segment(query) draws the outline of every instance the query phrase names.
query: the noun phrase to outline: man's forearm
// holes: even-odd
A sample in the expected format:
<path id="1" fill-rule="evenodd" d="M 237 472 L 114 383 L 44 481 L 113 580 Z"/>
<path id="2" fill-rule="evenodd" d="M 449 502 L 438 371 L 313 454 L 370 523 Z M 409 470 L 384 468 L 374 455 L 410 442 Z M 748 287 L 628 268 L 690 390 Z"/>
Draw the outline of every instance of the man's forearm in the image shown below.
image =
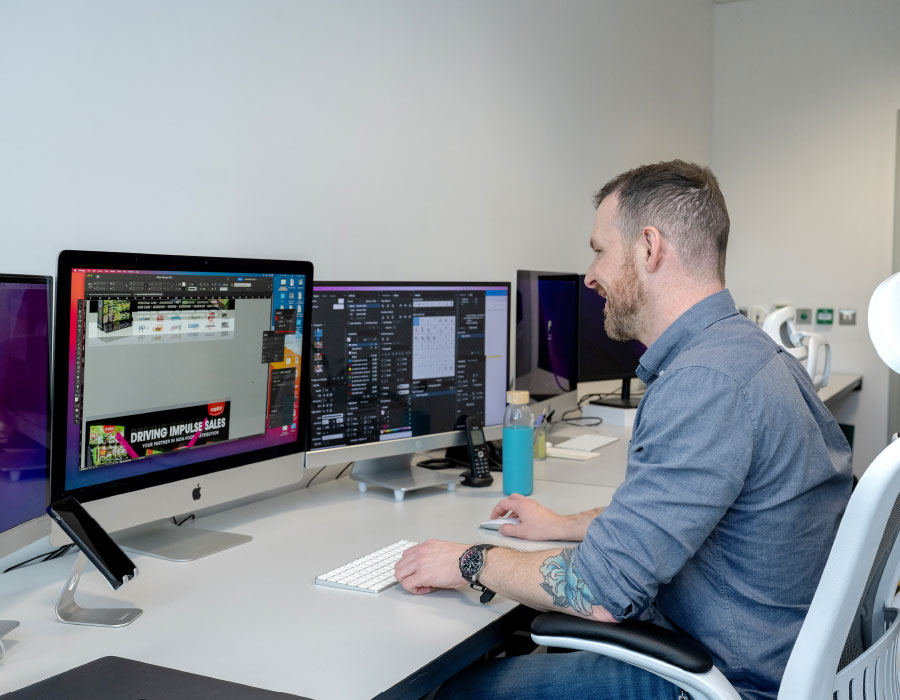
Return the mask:
<path id="1" fill-rule="evenodd" d="M 502 595 L 539 610 L 558 611 L 606 622 L 616 621 L 609 612 L 601 605 L 582 577 L 574 555 L 574 549 L 556 549 L 537 552 L 521 552 L 505 548 L 494 548 L 486 553 L 485 564 L 478 581 Z"/>
<path id="2" fill-rule="evenodd" d="M 604 510 L 600 507 L 579 513 L 566 516 L 568 530 L 567 535 L 564 539 L 568 541 L 574 541 L 579 542 L 584 540 L 589 526 L 594 519 Z"/>

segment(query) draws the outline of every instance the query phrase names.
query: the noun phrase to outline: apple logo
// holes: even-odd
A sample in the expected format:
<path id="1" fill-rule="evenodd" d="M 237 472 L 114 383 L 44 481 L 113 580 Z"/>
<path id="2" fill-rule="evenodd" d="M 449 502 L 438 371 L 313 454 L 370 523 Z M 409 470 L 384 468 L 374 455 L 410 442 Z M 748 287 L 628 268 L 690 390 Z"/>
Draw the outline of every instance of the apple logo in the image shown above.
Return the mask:
<path id="1" fill-rule="evenodd" d="M 201 486 L 199 483 L 192 491 L 192 496 L 193 500 L 198 501 L 201 497 Z"/>

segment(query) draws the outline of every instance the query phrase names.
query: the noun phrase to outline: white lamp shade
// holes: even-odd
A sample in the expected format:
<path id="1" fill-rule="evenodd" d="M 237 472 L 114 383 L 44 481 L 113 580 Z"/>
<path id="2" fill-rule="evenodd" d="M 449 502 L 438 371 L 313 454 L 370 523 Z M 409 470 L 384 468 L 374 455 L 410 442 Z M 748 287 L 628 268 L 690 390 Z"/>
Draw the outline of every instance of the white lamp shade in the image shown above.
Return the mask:
<path id="1" fill-rule="evenodd" d="M 894 371 L 900 373 L 900 273 L 895 273 L 880 284 L 874 292 L 870 300 L 868 310 L 868 327 L 871 340 L 880 358 Z"/>

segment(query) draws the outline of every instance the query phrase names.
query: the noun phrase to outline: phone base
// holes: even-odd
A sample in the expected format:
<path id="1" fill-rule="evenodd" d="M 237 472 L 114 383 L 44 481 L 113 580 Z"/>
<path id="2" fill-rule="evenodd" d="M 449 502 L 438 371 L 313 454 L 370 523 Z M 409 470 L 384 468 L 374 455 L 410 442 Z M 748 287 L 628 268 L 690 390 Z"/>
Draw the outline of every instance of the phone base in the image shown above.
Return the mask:
<path id="1" fill-rule="evenodd" d="M 75 591 L 79 582 L 81 574 L 88 559 L 83 553 L 79 552 L 72 572 L 61 594 L 56 607 L 56 615 L 58 620 L 64 623 L 96 626 L 121 627 L 128 625 L 142 614 L 142 610 L 134 608 L 97 608 L 91 609 L 83 608 L 75 602 Z"/>

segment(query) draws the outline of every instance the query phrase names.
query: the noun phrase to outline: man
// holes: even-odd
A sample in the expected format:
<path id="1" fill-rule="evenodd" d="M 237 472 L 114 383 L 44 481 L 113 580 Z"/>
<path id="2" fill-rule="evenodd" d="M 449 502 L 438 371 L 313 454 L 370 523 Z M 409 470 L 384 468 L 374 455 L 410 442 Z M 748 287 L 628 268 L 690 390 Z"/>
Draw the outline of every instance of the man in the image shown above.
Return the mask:
<path id="1" fill-rule="evenodd" d="M 431 540 L 408 550 L 395 568 L 402 587 L 417 594 L 466 584 L 460 569 L 491 590 L 540 610 L 557 610 L 605 622 L 640 617 L 682 629 L 706 647 L 721 670 L 747 700 L 774 699 L 788 657 L 816 587 L 850 492 L 850 450 L 840 430 L 817 396 L 805 369 L 737 311 L 723 281 L 729 219 L 716 179 L 708 169 L 679 160 L 640 167 L 612 179 L 595 197 L 597 209 L 590 245 L 595 255 L 584 282 L 606 298 L 605 329 L 613 339 L 638 339 L 648 347 L 636 372 L 648 387 L 635 417 L 625 479 L 607 508 L 571 516 L 559 516 L 533 500 L 514 495 L 496 505 L 492 517 L 512 509 L 522 522 L 501 528 L 504 535 L 527 539 L 579 541 L 578 546 L 530 553 L 508 549 L 472 550 L 465 545 Z M 581 652 L 502 659 L 462 672 L 445 687 L 449 697 L 603 697 L 649 700 L 678 697 L 678 690 L 658 677 L 597 655 Z"/>

